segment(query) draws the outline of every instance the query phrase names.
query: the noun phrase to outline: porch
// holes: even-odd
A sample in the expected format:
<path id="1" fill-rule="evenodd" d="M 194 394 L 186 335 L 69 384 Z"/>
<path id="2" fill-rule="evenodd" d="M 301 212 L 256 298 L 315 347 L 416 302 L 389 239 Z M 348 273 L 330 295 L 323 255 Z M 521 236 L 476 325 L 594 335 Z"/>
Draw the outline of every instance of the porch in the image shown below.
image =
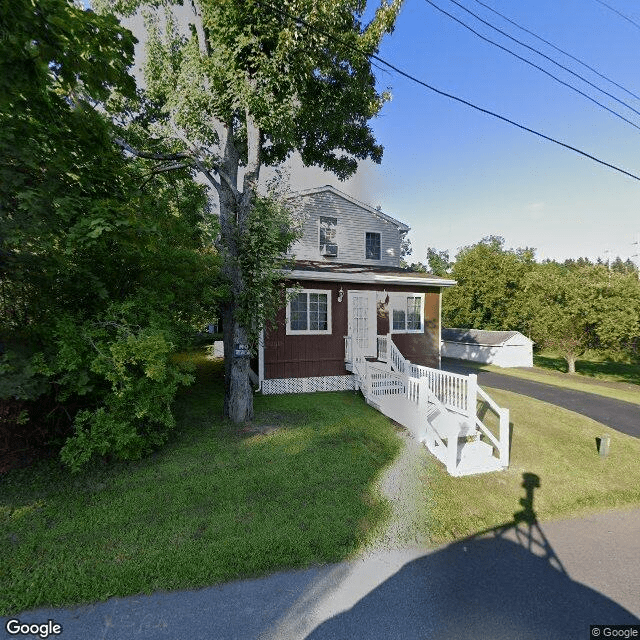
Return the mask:
<path id="1" fill-rule="evenodd" d="M 376 356 L 365 355 L 357 339 L 350 335 L 345 337 L 345 368 L 354 374 L 356 384 L 369 404 L 410 430 L 445 466 L 453 477 L 501 470 L 509 466 L 509 410 L 499 407 L 477 383 L 477 375 L 462 375 L 414 364 L 405 358 L 394 343 L 391 335 L 376 335 Z M 489 418 L 493 418 L 491 427 Z"/>

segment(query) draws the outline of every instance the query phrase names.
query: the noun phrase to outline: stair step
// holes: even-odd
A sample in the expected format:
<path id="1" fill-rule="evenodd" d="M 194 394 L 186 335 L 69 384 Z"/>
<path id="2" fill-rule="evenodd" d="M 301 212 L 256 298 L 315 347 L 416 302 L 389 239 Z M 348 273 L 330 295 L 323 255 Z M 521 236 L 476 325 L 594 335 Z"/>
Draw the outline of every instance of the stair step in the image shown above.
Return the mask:
<path id="1" fill-rule="evenodd" d="M 467 475 L 485 472 L 490 472 L 500 470 L 503 468 L 500 460 L 493 455 L 493 447 L 489 444 L 478 440 L 468 443 L 463 444 L 460 450 L 460 460 L 457 466 L 456 475 Z"/>

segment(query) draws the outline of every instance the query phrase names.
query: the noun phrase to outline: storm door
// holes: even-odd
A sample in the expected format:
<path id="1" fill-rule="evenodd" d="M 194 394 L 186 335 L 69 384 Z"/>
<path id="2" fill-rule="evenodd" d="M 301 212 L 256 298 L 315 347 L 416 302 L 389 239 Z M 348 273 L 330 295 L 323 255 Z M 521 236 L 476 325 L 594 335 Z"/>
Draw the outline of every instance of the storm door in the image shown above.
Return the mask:
<path id="1" fill-rule="evenodd" d="M 350 290 L 348 293 L 348 320 L 349 334 L 357 343 L 365 356 L 372 357 L 377 357 L 377 338 L 376 295 L 374 291 L 366 291 Z"/>

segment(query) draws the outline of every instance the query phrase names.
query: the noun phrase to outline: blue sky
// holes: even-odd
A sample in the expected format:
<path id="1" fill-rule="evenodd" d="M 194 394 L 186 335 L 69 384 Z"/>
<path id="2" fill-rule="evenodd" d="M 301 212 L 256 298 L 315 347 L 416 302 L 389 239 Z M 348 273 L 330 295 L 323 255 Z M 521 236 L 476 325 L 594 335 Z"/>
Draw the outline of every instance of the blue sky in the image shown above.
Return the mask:
<path id="1" fill-rule="evenodd" d="M 587 256 L 593 258 L 620 255 L 624 260 L 639 250 L 632 245 L 640 231 L 640 182 L 608 169 L 574 153 L 427 90 L 395 74 L 376 71 L 381 88 L 391 87 L 393 98 L 373 124 L 377 138 L 386 148 L 381 166 L 364 165 L 355 177 L 344 184 L 316 170 L 293 170 L 292 188 L 330 183 L 412 226 L 413 260 L 423 260 L 428 246 L 449 250 L 453 257 L 459 248 L 491 234 L 503 236 L 508 247 L 535 247 L 539 259 Z M 393 35 L 385 39 L 379 56 L 423 81 L 562 141 L 640 176 L 640 131 L 547 76 L 475 36 L 422 0 L 406 0 Z M 486 4 L 578 58 L 640 96 L 640 29 L 595 0 L 482 0 Z M 529 59 L 640 125 L 639 116 L 571 75 L 484 26 L 449 0 L 432 1 L 473 26 L 476 30 Z M 540 50 L 640 110 L 640 101 L 506 22 L 473 0 L 459 0 L 463 5 L 515 37 Z M 640 24 L 640 5 L 630 0 L 606 0 L 608 4 Z"/>

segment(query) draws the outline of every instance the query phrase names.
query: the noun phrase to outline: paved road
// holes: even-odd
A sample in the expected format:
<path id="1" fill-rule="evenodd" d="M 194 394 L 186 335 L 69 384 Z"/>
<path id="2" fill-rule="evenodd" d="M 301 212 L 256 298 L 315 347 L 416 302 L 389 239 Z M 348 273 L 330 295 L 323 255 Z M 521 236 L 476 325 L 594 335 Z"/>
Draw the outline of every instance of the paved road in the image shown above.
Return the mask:
<path id="1" fill-rule="evenodd" d="M 113 598 L 106 602 L 70 609 L 43 609 L 15 616 L 23 623 L 45 623 L 50 619 L 63 626 L 60 640 L 458 640 L 489 638 L 493 640 L 588 640 L 590 624 L 634 624 L 640 630 L 640 510 L 600 514 L 581 519 L 529 525 L 512 525 L 429 552 L 414 550 L 389 552 L 344 563 L 279 574 L 197 590 Z M 0 638 L 26 637 L 6 634 L 6 617 L 0 620 Z"/>
<path id="2" fill-rule="evenodd" d="M 469 368 L 459 364 L 443 360 L 443 368 L 453 372 L 468 373 L 477 373 L 480 386 L 501 389 L 532 397 L 573 411 L 582 414 L 619 431 L 640 438 L 640 405 L 613 399 L 585 392 L 571 390 L 551 385 L 525 380 L 511 376 Z"/>

